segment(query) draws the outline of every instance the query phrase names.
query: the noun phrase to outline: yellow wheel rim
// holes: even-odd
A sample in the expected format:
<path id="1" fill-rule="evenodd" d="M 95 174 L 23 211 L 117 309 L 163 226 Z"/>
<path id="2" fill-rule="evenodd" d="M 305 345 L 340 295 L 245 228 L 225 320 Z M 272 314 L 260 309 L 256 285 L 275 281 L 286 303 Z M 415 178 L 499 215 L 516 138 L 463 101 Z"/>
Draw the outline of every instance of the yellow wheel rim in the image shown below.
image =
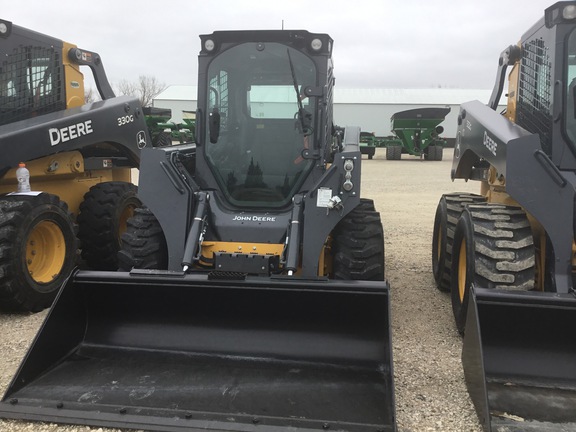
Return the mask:
<path id="1" fill-rule="evenodd" d="M 467 266 L 466 245 L 466 241 L 464 238 L 461 243 L 458 260 L 458 273 L 457 277 L 460 302 L 463 303 L 464 301 L 464 297 L 466 289 L 466 270 Z"/>
<path id="2" fill-rule="evenodd" d="M 35 282 L 40 283 L 49 283 L 58 277 L 64 265 L 66 254 L 66 245 L 64 236 L 59 226 L 53 222 L 47 221 L 43 221 L 34 226 L 27 240 L 26 249 L 26 262 L 29 273 Z"/>

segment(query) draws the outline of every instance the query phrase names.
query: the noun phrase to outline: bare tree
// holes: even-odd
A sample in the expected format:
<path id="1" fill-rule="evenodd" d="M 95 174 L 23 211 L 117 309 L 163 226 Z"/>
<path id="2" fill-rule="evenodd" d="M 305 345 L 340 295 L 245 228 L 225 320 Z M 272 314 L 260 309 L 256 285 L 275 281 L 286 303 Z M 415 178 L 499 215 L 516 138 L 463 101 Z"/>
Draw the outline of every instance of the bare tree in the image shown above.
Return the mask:
<path id="1" fill-rule="evenodd" d="M 117 91 L 116 93 L 120 95 L 125 95 L 139 97 L 138 93 L 138 89 L 136 85 L 126 80 L 121 80 L 117 85 Z"/>
<path id="2" fill-rule="evenodd" d="M 86 87 L 84 93 L 85 99 L 85 103 L 89 103 L 97 101 L 96 100 L 96 95 L 93 88 L 91 87 Z"/>
<path id="3" fill-rule="evenodd" d="M 142 106 L 152 106 L 153 98 L 166 89 L 166 85 L 158 81 L 156 77 L 141 75 L 137 83 L 133 83 L 126 80 L 120 81 L 117 86 L 118 92 L 120 94 L 134 96 L 140 99 Z"/>
<path id="4" fill-rule="evenodd" d="M 143 106 L 152 106 L 153 98 L 166 89 L 166 85 L 158 81 L 155 77 L 147 76 L 140 76 L 139 78 L 140 90 L 140 99 Z"/>

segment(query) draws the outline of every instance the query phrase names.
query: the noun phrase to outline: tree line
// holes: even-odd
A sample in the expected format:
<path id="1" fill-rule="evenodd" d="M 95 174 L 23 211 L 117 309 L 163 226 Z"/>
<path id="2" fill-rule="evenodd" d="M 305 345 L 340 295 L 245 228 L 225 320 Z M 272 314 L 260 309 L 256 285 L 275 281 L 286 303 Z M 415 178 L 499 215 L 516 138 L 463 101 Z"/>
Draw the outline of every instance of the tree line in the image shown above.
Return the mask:
<path id="1" fill-rule="evenodd" d="M 159 94 L 166 89 L 165 83 L 161 82 L 154 76 L 140 75 L 138 81 L 134 82 L 126 80 L 122 80 L 113 86 L 116 95 L 125 95 L 138 97 L 143 107 L 151 106 L 154 98 Z M 99 98 L 98 92 L 91 87 L 90 87 L 85 90 L 85 99 L 87 103 L 97 101 Z"/>

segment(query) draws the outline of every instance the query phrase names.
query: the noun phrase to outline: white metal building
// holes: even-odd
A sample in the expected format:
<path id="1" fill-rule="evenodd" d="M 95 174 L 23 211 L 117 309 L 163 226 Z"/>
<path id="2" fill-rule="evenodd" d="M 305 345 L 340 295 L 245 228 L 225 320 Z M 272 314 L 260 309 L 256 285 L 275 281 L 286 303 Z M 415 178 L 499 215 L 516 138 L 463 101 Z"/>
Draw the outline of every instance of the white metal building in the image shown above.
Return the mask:
<path id="1" fill-rule="evenodd" d="M 168 87 L 153 99 L 153 107 L 168 108 L 172 110 L 172 117 L 171 121 L 175 123 L 182 123 L 183 117 L 183 111 L 195 111 L 197 107 L 197 86 L 173 85 Z"/>
<path id="2" fill-rule="evenodd" d="M 390 119 L 394 113 L 410 109 L 429 107 L 449 107 L 452 109 L 442 124 L 444 130 L 443 137 L 454 138 L 456 134 L 457 118 L 461 103 L 472 100 L 479 100 L 484 103 L 488 103 L 492 90 L 454 89 L 441 88 L 413 89 L 344 89 L 336 87 L 334 95 L 334 121 L 337 126 L 360 126 L 363 131 L 373 132 L 378 136 L 391 136 Z M 172 109 L 172 121 L 176 123 L 182 122 L 182 112 L 196 110 L 197 86 L 170 86 L 153 100 L 153 106 Z M 504 95 L 501 101 L 501 111 L 505 108 Z"/>
<path id="3" fill-rule="evenodd" d="M 444 129 L 443 137 L 450 138 L 455 138 L 457 129 L 457 120 L 461 103 L 473 100 L 478 100 L 484 103 L 488 103 L 493 90 L 452 89 L 440 88 L 430 88 L 428 89 L 335 89 L 334 102 L 334 121 L 338 126 L 359 125 L 363 131 L 373 132 L 378 136 L 386 136 L 391 135 L 390 124 L 390 119 L 393 114 L 401 111 L 418 108 L 433 107 L 450 107 L 451 111 L 441 125 Z M 505 108 L 504 97 L 501 101 L 501 110 Z"/>

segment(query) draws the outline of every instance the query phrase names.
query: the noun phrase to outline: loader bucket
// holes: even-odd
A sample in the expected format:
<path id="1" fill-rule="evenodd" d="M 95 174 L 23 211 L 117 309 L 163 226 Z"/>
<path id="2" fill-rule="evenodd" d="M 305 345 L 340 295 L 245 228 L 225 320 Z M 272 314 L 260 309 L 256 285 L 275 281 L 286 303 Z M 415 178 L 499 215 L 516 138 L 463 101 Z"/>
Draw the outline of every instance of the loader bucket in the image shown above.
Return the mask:
<path id="1" fill-rule="evenodd" d="M 491 289 L 472 288 L 470 297 L 463 346 L 462 359 L 467 387 L 479 418 L 486 431 L 502 432 L 537 431 L 576 431 L 576 298 L 571 294 L 507 291 Z"/>
<path id="2" fill-rule="evenodd" d="M 81 271 L 72 276 L 64 286 L 0 404 L 0 417 L 77 424 L 164 431 L 359 431 L 396 431 L 395 418 L 388 284 L 384 282 L 305 280 L 281 278 L 248 278 L 244 280 L 214 280 L 203 274 L 185 275 L 171 272 L 143 271 L 129 273 Z"/>

